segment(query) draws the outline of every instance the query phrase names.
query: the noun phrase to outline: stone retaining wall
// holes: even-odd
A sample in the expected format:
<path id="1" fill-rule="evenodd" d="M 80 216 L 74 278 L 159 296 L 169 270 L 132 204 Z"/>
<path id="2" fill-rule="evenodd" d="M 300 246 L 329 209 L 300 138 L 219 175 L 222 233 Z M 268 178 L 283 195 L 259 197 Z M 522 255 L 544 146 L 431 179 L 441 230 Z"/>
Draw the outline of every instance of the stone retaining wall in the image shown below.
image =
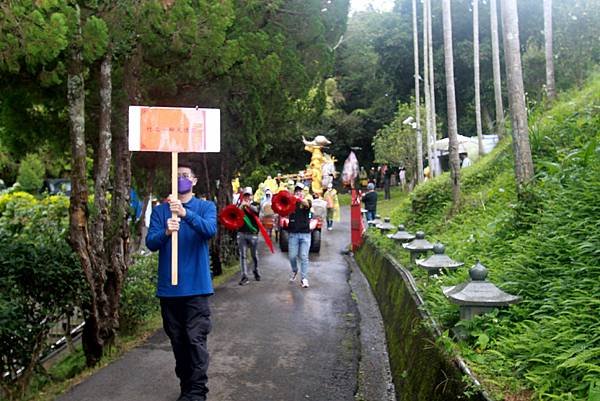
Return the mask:
<path id="1" fill-rule="evenodd" d="M 460 400 L 483 401 L 488 398 L 481 394 L 472 394 L 464 389 L 473 389 L 473 384 L 478 384 L 473 377 L 465 374 L 468 370 L 462 361 L 450 358 L 436 342 L 439 330 L 422 306 L 422 300 L 416 289 L 412 276 L 394 260 L 378 251 L 373 244 L 366 241 L 356 252 L 355 259 L 361 270 L 367 278 L 378 303 L 384 322 L 393 381 L 396 389 L 397 401 L 443 401 Z"/>

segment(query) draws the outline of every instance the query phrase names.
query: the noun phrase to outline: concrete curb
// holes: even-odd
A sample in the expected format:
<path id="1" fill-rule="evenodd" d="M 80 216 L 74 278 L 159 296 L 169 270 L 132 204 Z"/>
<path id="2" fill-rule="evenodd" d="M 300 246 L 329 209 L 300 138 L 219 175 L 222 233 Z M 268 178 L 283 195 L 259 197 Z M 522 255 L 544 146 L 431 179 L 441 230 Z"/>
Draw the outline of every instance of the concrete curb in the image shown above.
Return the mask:
<path id="1" fill-rule="evenodd" d="M 350 270 L 349 284 L 356 302 L 359 315 L 360 344 L 361 348 L 360 353 L 358 381 L 358 389 L 355 397 L 356 401 L 396 401 L 395 390 L 392 378 L 382 317 L 377 303 L 372 293 L 368 282 L 352 256 L 347 254 L 345 258 Z"/>

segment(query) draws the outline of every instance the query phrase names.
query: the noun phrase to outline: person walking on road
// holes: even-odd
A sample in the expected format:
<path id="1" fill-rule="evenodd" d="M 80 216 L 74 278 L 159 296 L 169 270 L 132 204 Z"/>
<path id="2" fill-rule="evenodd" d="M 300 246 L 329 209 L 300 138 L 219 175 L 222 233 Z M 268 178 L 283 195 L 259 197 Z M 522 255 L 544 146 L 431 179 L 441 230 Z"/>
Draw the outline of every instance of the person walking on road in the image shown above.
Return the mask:
<path id="1" fill-rule="evenodd" d="M 324 198 L 327 204 L 327 228 L 330 232 L 333 228 L 333 221 L 340 221 L 339 203 L 337 191 L 333 188 L 333 184 L 329 183 L 326 191 L 324 194 Z"/>
<path id="2" fill-rule="evenodd" d="M 178 199 L 169 198 L 167 202 L 154 207 L 146 240 L 146 245 L 150 250 L 159 252 L 157 293 L 160 303 L 164 329 L 171 342 L 176 364 L 175 372 L 180 381 L 181 394 L 177 401 L 205 401 L 208 391 L 207 382 L 208 356 L 207 337 L 212 327 L 208 297 L 214 293 L 211 280 L 209 261 L 208 242 L 217 232 L 216 206 L 213 202 L 200 200 L 193 195 L 192 189 L 198 180 L 190 167 L 181 165 L 178 168 Z M 171 284 L 171 260 L 172 244 L 171 237 L 174 232 L 178 232 L 178 273 L 179 281 L 177 285 Z M 176 213 L 176 218 L 171 217 L 172 213 Z"/>
<path id="3" fill-rule="evenodd" d="M 406 171 L 405 167 L 400 167 L 399 174 L 399 181 L 401 188 L 402 192 L 406 191 Z"/>
<path id="4" fill-rule="evenodd" d="M 244 211 L 244 223 L 237 233 L 237 240 L 240 258 L 240 264 L 241 276 L 239 285 L 244 285 L 249 284 L 247 264 L 247 250 L 251 250 L 251 255 L 253 262 L 253 273 L 256 281 L 262 280 L 258 268 L 258 254 L 257 249 L 259 229 L 256 222 L 259 215 L 259 205 L 252 200 L 253 194 L 251 187 L 245 187 L 243 191 L 239 207 Z"/>
<path id="5" fill-rule="evenodd" d="M 377 198 L 378 196 L 375 190 L 375 186 L 372 182 L 367 185 L 367 193 L 361 198 L 364 203 L 365 208 L 367 211 L 367 222 L 375 219 L 377 204 Z"/>
<path id="6" fill-rule="evenodd" d="M 390 200 L 391 198 L 390 189 L 391 181 L 392 169 L 386 164 L 385 163 L 382 167 L 383 184 L 384 194 L 384 200 Z"/>
<path id="7" fill-rule="evenodd" d="M 301 285 L 304 288 L 308 288 L 309 251 L 311 242 L 310 225 L 310 211 L 312 204 L 310 195 L 305 196 L 303 191 L 306 186 L 301 182 L 295 183 L 294 195 L 297 200 L 295 211 L 289 215 L 289 223 L 287 229 L 289 233 L 288 242 L 288 255 L 291 266 L 291 271 L 290 281 L 295 281 L 298 273 L 297 260 L 300 259 Z"/>

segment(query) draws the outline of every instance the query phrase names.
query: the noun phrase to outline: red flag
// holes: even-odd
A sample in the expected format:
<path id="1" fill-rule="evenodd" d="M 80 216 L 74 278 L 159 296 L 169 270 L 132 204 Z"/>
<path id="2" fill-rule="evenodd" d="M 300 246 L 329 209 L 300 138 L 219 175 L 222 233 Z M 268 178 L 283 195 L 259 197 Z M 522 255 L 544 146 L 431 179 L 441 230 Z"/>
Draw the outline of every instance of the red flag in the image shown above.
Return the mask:
<path id="1" fill-rule="evenodd" d="M 272 254 L 274 251 L 273 245 L 271 239 L 263 225 L 259 218 L 255 214 L 251 214 L 259 229 L 264 239 L 266 244 L 269 248 Z"/>

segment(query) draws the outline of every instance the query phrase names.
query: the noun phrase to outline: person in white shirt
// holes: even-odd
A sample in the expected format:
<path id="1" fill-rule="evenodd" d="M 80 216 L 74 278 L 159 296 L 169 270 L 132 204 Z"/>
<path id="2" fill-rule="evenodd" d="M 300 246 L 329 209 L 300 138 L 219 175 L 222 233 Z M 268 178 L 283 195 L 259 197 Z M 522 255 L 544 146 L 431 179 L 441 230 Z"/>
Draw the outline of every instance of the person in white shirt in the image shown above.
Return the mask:
<path id="1" fill-rule="evenodd" d="M 460 153 L 461 161 L 461 168 L 463 168 L 468 167 L 472 165 L 472 162 L 467 153 L 462 153 L 461 155 Z"/>

